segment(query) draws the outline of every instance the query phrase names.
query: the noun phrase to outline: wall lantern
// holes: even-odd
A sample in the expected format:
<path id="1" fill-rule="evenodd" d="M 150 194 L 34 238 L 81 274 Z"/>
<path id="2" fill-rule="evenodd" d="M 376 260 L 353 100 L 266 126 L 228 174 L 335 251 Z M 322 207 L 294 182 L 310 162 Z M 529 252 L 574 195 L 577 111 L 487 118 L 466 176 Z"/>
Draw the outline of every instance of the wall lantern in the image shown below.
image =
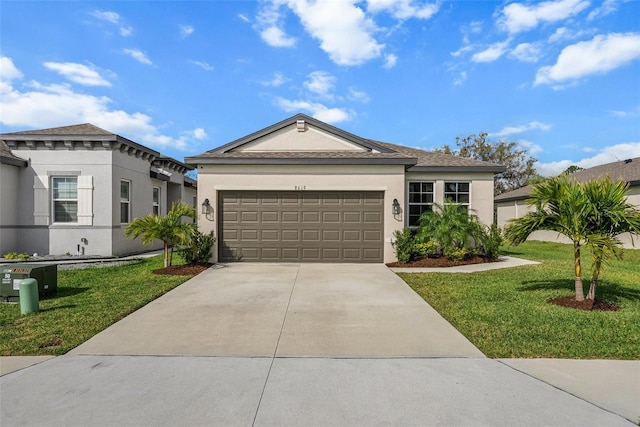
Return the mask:
<path id="1" fill-rule="evenodd" d="M 211 207 L 210 202 L 208 198 L 206 198 L 202 204 L 202 214 L 204 215 L 208 215 L 213 212 L 213 208 Z"/>
<path id="2" fill-rule="evenodd" d="M 397 199 L 395 199 L 393 200 L 392 209 L 392 213 L 395 215 L 399 215 L 401 212 L 401 207 Z"/>

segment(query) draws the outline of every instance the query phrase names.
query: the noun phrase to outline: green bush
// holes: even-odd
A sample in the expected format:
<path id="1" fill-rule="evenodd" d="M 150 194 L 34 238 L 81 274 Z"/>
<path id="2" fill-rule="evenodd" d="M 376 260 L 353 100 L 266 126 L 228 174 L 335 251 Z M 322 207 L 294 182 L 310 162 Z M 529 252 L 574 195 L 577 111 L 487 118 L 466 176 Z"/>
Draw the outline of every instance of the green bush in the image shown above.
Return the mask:
<path id="1" fill-rule="evenodd" d="M 425 258 L 433 256 L 437 254 L 438 250 L 438 246 L 435 241 L 430 241 L 422 243 L 414 243 L 414 249 L 413 253 L 416 257 Z"/>
<path id="2" fill-rule="evenodd" d="M 8 259 L 17 259 L 26 260 L 30 259 L 30 255 L 26 253 L 11 252 L 4 255 L 3 254 L 3 258 Z"/>
<path id="3" fill-rule="evenodd" d="M 500 254 L 500 247 L 504 241 L 501 230 L 495 223 L 485 229 L 480 237 L 480 245 L 481 253 L 490 259 L 497 259 Z"/>
<path id="4" fill-rule="evenodd" d="M 178 250 L 178 252 L 188 264 L 199 263 L 207 263 L 211 257 L 211 253 L 216 239 L 212 230 L 209 234 L 204 234 L 197 230 L 196 229 L 193 235 L 187 245 L 181 246 Z"/>
<path id="5" fill-rule="evenodd" d="M 476 250 L 472 248 L 463 248 L 465 247 L 457 249 L 453 249 L 445 251 L 444 256 L 449 259 L 455 261 L 462 261 L 471 258 L 477 254 Z"/>
<path id="6" fill-rule="evenodd" d="M 395 240 L 392 244 L 395 250 L 398 261 L 402 263 L 406 263 L 410 261 L 412 256 L 414 252 L 414 240 L 411 229 L 407 228 L 402 229 L 404 230 L 396 230 L 394 233 Z"/>

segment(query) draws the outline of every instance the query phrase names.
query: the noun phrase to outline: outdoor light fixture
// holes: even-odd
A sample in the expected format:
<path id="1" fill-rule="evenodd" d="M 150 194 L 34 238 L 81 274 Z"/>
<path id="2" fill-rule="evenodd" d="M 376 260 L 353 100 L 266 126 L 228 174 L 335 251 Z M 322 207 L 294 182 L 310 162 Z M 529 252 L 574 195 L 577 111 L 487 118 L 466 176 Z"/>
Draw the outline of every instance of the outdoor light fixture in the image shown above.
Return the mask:
<path id="1" fill-rule="evenodd" d="M 202 204 L 202 213 L 203 215 L 207 215 L 212 212 L 212 208 L 210 204 L 210 202 L 208 198 L 206 198 Z"/>
<path id="2" fill-rule="evenodd" d="M 399 215 L 401 212 L 401 207 L 397 199 L 394 199 L 393 202 L 392 207 L 392 211 L 394 215 Z"/>

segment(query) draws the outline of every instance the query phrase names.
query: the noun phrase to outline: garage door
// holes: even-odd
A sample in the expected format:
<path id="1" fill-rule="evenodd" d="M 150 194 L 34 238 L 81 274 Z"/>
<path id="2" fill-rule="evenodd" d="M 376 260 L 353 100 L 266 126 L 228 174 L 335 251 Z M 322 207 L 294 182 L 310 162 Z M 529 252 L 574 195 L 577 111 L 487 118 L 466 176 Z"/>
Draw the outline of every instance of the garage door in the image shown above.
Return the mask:
<path id="1" fill-rule="evenodd" d="M 220 222 L 219 251 L 221 261 L 280 262 L 383 262 L 383 192 L 269 192 L 220 192 L 218 218 Z"/>

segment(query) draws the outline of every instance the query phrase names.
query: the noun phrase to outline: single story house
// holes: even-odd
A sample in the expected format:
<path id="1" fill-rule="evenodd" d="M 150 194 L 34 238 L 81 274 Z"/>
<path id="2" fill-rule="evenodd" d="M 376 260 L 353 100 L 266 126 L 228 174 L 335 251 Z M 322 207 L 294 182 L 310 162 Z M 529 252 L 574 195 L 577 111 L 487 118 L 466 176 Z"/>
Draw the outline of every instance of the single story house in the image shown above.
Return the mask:
<path id="1" fill-rule="evenodd" d="M 123 137 L 90 124 L 83 124 L 46 129 L 0 134 L 0 256 L 12 251 L 43 254 L 123 255 L 150 249 L 141 244 L 140 239 L 132 240 L 124 236 L 124 229 L 132 219 L 153 213 L 164 215 L 173 202 L 180 200 L 193 205 L 197 202 L 196 181 L 185 176 L 186 172 L 193 169 L 185 164 Z"/>
<path id="2" fill-rule="evenodd" d="M 394 232 L 416 224 L 421 213 L 432 209 L 434 203 L 443 204 L 448 199 L 473 210 L 485 224 L 493 223 L 493 197 L 494 175 L 506 169 L 495 164 L 381 142 L 360 137 L 305 115 L 298 114 L 287 119 L 202 154 L 184 159 L 185 163 L 198 169 L 199 226 L 202 231 L 214 231 L 218 239 L 213 261 L 289 262 L 390 262 L 396 259 L 392 244 Z"/>
<path id="3" fill-rule="evenodd" d="M 584 182 L 594 179 L 608 176 L 614 180 L 621 180 L 629 183 L 629 189 L 627 199 L 630 204 L 634 205 L 640 209 L 640 157 L 605 164 L 574 172 L 570 176 L 578 182 Z M 527 203 L 533 186 L 529 185 L 515 190 L 498 195 L 495 199 L 498 225 L 502 228 L 512 219 L 521 218 L 534 208 Z M 559 233 L 550 231 L 538 231 L 531 234 L 529 239 L 536 240 L 570 243 L 569 239 Z M 620 235 L 620 238 L 626 248 L 640 248 L 639 242 L 640 236 L 632 236 L 628 234 Z"/>

